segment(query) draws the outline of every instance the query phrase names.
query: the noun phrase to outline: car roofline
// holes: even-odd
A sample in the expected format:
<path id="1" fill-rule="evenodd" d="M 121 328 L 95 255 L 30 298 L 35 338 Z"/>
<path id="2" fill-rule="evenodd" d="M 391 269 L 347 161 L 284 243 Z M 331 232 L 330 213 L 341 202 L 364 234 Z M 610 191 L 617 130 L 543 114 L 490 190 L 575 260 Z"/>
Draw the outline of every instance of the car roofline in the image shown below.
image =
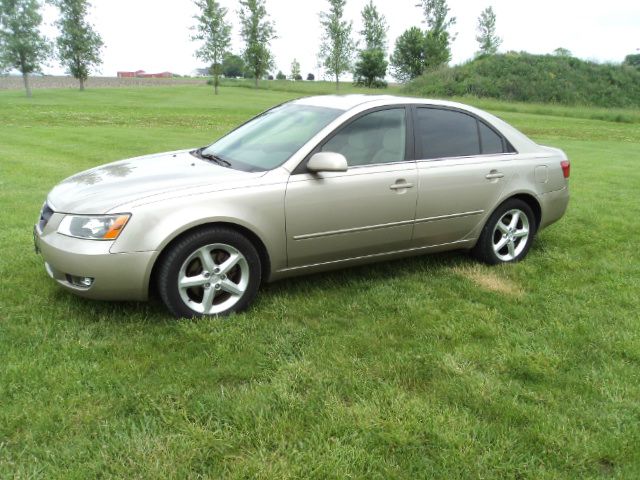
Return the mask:
<path id="1" fill-rule="evenodd" d="M 314 106 L 337 109 L 345 112 L 356 109 L 365 105 L 374 104 L 374 106 L 379 106 L 401 104 L 423 104 L 456 108 L 464 110 L 475 110 L 468 105 L 452 101 L 417 97 L 390 95 L 352 94 L 345 94 L 343 95 L 324 95 L 304 97 L 291 101 L 295 104 Z"/>
<path id="2" fill-rule="evenodd" d="M 400 96 L 352 94 L 353 95 L 333 95 L 305 97 L 292 102 L 302 105 L 307 105 L 328 108 L 333 108 L 343 111 L 340 115 L 326 126 L 311 139 L 297 152 L 280 167 L 292 173 L 299 163 L 319 142 L 334 130 L 358 114 L 371 109 L 396 105 L 424 105 L 456 109 L 464 112 L 468 112 L 486 121 L 500 132 L 514 147 L 518 153 L 533 153 L 541 150 L 538 145 L 517 129 L 499 118 L 487 112 L 468 105 L 452 101 Z"/>

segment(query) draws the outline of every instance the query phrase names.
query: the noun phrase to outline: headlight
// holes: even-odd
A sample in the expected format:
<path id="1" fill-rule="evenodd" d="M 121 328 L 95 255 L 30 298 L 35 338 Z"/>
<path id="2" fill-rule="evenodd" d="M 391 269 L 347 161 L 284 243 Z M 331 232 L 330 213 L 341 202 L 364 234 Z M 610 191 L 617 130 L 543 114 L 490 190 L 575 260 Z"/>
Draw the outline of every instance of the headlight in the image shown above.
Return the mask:
<path id="1" fill-rule="evenodd" d="M 58 233 L 69 236 L 79 238 L 95 240 L 115 240 L 127 223 L 131 215 L 129 214 L 122 214 L 118 215 L 95 216 L 73 215 L 68 215 L 63 218 L 58 228 Z"/>

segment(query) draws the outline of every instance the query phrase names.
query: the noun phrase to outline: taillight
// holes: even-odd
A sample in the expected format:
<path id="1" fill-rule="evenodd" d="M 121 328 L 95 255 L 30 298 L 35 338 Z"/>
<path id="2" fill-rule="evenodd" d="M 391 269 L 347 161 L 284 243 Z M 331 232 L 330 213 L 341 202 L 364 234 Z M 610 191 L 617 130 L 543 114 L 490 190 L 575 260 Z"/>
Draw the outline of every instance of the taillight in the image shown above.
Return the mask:
<path id="1" fill-rule="evenodd" d="M 569 178 L 570 174 L 570 161 L 568 160 L 564 160 L 566 161 L 562 161 L 561 164 L 562 169 L 564 178 Z"/>

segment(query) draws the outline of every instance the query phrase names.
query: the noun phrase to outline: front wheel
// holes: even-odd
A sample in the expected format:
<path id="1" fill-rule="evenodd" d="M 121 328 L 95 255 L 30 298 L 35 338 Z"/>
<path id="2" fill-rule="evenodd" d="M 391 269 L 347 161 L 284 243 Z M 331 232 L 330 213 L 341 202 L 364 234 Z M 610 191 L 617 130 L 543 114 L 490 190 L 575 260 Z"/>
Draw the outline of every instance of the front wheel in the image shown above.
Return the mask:
<path id="1" fill-rule="evenodd" d="M 532 244 L 537 229 L 536 220 L 532 210 L 527 203 L 518 199 L 509 199 L 496 209 L 487 222 L 473 251 L 475 257 L 488 264 L 493 264 L 517 262 L 523 259 L 527 254 Z"/>
<path id="2" fill-rule="evenodd" d="M 162 260 L 158 273 L 158 289 L 160 296 L 167 307 L 175 316 L 183 318 L 206 316 L 226 315 L 246 309 L 255 297 L 261 281 L 261 268 L 259 256 L 253 244 L 237 231 L 219 227 L 212 227 L 190 233 L 173 245 Z"/>

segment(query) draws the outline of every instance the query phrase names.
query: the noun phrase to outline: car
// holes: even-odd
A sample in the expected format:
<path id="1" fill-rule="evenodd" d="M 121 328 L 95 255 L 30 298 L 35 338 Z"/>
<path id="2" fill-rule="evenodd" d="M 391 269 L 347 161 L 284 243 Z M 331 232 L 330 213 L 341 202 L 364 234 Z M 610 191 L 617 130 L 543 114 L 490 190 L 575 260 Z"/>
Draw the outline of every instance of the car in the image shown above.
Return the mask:
<path id="1" fill-rule="evenodd" d="M 337 95 L 303 98 L 279 105 L 253 118 L 208 146 L 146 156 L 106 164 L 63 180 L 48 195 L 34 230 L 34 241 L 45 262 L 46 271 L 62 287 L 85 298 L 109 300 L 146 300 L 154 290 L 175 317 L 219 316 L 241 311 L 250 306 L 263 282 L 366 263 L 447 250 L 467 250 L 488 265 L 521 261 L 527 254 L 537 233 L 563 217 L 569 201 L 570 161 L 560 149 L 539 145 L 500 119 L 479 109 L 453 102 L 391 96 Z"/>

